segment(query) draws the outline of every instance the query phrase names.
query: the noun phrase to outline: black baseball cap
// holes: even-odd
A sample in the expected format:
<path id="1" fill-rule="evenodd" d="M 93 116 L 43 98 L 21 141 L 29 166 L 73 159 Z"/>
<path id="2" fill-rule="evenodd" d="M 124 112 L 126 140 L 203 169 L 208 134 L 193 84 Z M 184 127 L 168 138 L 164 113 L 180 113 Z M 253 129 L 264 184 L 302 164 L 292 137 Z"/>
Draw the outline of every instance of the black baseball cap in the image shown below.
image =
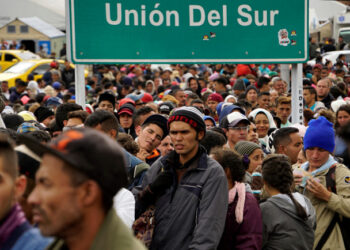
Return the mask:
<path id="1" fill-rule="evenodd" d="M 167 124 L 168 120 L 162 115 L 158 114 L 154 114 L 150 116 L 143 122 L 142 126 L 143 126 L 147 124 L 155 124 L 161 128 L 163 132 L 163 136 L 162 139 L 164 139 L 168 134 L 168 129 Z"/>
<path id="2" fill-rule="evenodd" d="M 97 182 L 103 191 L 108 197 L 112 197 L 123 187 L 127 185 L 127 180 L 126 165 L 123 150 L 117 143 L 106 135 L 100 132 L 90 128 L 81 128 L 66 131 L 46 145 L 42 144 L 33 138 L 22 134 L 18 136 L 19 141 L 26 145 L 26 146 L 40 157 L 46 154 L 50 154 L 62 160 L 78 171 L 86 175 Z"/>

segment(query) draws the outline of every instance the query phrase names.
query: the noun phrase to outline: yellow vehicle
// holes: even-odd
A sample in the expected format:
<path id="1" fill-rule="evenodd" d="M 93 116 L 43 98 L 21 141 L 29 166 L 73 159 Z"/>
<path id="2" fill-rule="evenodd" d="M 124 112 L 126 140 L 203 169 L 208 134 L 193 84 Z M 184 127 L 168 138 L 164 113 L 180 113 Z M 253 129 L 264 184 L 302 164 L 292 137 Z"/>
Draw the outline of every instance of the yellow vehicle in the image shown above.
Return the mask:
<path id="1" fill-rule="evenodd" d="M 30 51 L 26 50 L 0 50 L 0 72 L 2 72 L 16 63 L 24 60 L 41 59 L 41 57 L 40 56 L 35 54 Z"/>
<path id="2" fill-rule="evenodd" d="M 38 79 L 43 77 L 44 73 L 48 71 L 50 68 L 50 63 L 54 60 L 52 59 L 42 59 L 38 60 L 28 60 L 19 62 L 14 65 L 6 70 L 5 72 L 0 73 L 0 82 L 3 81 L 8 81 L 8 86 L 11 87 L 15 86 L 15 79 L 19 78 L 24 81 L 27 81 L 28 75 L 31 74 L 34 76 L 34 80 L 38 81 Z M 65 66 L 63 60 L 55 60 L 55 61 L 59 63 L 59 70 L 63 70 Z M 85 78 L 88 74 L 88 72 L 86 69 L 85 72 Z M 74 64 L 71 64 L 71 67 L 74 68 Z"/>

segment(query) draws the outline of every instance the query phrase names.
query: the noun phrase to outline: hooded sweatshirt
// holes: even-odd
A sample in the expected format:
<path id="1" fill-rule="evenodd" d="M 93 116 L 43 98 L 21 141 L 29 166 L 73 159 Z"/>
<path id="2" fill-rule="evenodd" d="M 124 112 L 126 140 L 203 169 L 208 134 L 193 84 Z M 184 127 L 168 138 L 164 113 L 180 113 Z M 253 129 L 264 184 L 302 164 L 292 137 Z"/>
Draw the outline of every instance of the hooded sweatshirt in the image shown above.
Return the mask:
<path id="1" fill-rule="evenodd" d="M 315 211 L 308 198 L 298 193 L 292 193 L 294 198 L 305 210 L 308 216 L 306 222 L 297 215 L 296 208 L 289 196 L 285 194 L 279 194 L 271 197 L 264 202 L 260 204 L 263 222 L 263 249 L 303 250 L 303 249 L 307 250 L 312 249 L 314 241 L 314 230 L 316 226 L 316 216 Z"/>

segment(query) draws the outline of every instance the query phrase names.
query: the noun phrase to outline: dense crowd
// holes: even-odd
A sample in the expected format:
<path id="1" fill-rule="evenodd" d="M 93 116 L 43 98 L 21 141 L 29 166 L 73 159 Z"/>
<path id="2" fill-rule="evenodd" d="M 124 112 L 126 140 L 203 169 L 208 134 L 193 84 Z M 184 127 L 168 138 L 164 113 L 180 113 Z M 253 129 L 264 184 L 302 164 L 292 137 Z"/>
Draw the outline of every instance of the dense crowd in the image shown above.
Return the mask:
<path id="1" fill-rule="evenodd" d="M 96 65 L 85 80 L 86 104 L 84 108 L 75 103 L 74 72 L 67 60 L 65 69 L 59 69 L 57 62 L 52 62 L 48 71 L 37 82 L 31 74 L 26 82 L 18 79 L 15 87 L 9 89 L 7 81 L 1 82 L 0 163 L 0 249 L 264 249 L 349 249 L 350 187 L 350 104 L 348 100 L 350 79 L 344 57 L 340 55 L 336 64 L 319 62 L 313 66 L 303 64 L 304 124 L 293 124 L 291 120 L 291 96 L 287 82 L 280 76 L 280 65 L 223 65 Z"/>

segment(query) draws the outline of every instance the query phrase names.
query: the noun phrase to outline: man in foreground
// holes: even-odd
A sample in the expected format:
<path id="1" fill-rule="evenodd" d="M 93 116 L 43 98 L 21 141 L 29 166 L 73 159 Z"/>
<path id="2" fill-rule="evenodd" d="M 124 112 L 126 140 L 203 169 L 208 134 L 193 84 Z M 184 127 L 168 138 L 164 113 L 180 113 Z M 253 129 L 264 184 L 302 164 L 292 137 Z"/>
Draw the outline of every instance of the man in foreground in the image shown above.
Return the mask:
<path id="1" fill-rule="evenodd" d="M 227 192 L 228 188 L 225 174 L 221 166 L 214 160 L 208 157 L 205 151 L 199 144 L 206 132 L 206 127 L 201 113 L 195 107 L 183 107 L 176 110 L 169 118 L 168 124 L 170 136 L 175 150 L 155 162 L 147 173 L 142 184 L 143 190 L 138 197 L 136 209 L 139 215 L 151 203 L 155 201 L 155 223 L 154 233 L 150 249 L 217 249 L 224 227 L 228 202 Z"/>
<path id="2" fill-rule="evenodd" d="M 33 206 L 34 222 L 38 224 L 43 235 L 58 237 L 47 249 L 144 249 L 142 244 L 138 242 L 116 214 L 112 207 L 115 194 L 126 184 L 127 178 L 123 153 L 119 145 L 107 136 L 92 129 L 85 128 L 78 130 L 70 130 L 62 134 L 47 146 L 38 143 L 29 137 L 21 136 L 20 140 L 28 146 L 31 150 L 39 155 L 43 156 L 41 165 L 36 175 L 36 186 L 27 201 Z"/>

